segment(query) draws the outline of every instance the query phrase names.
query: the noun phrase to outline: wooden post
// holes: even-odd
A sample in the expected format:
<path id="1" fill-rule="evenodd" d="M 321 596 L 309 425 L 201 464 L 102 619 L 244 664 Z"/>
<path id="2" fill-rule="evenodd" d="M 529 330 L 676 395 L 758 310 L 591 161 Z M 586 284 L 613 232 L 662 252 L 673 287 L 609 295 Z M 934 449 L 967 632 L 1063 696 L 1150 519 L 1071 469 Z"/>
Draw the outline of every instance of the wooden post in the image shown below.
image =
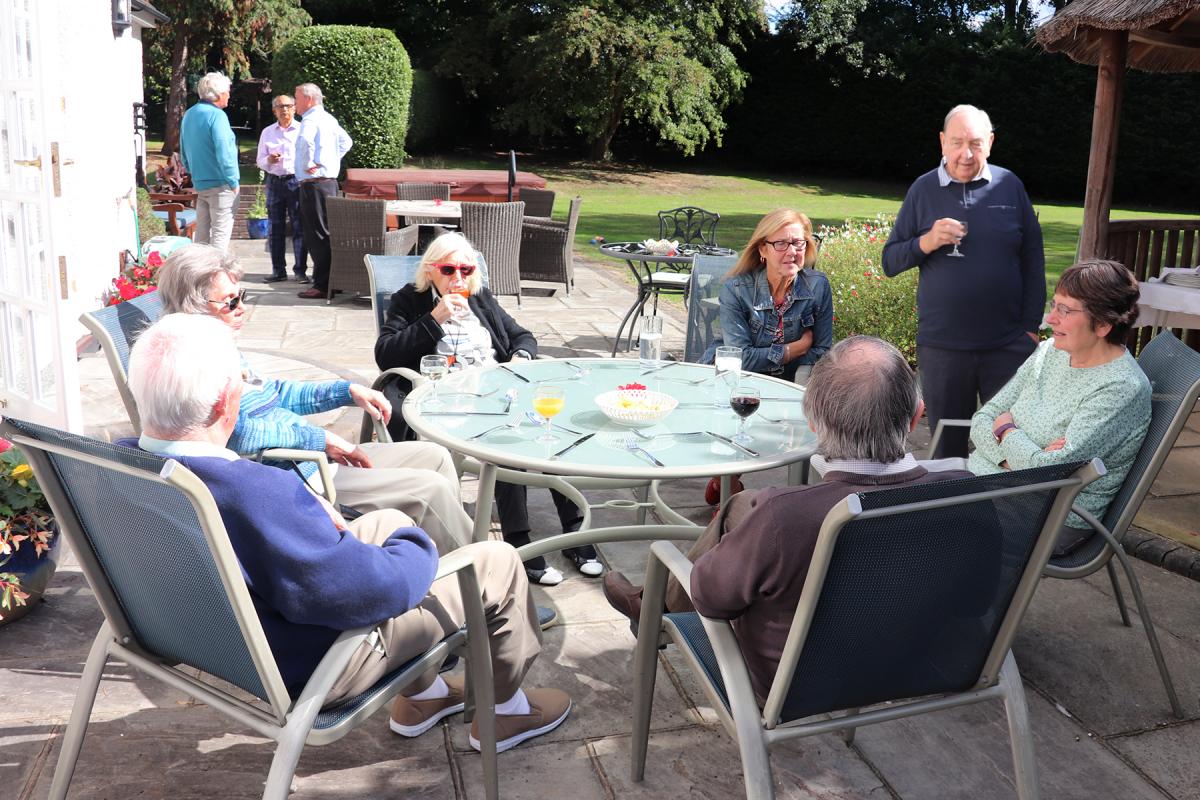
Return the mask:
<path id="1" fill-rule="evenodd" d="M 1081 259 L 1098 257 L 1104 254 L 1111 206 L 1120 117 L 1128 46 L 1128 31 L 1094 31 L 1101 41 L 1101 52 L 1098 69 L 1092 134 L 1079 255 Z"/>

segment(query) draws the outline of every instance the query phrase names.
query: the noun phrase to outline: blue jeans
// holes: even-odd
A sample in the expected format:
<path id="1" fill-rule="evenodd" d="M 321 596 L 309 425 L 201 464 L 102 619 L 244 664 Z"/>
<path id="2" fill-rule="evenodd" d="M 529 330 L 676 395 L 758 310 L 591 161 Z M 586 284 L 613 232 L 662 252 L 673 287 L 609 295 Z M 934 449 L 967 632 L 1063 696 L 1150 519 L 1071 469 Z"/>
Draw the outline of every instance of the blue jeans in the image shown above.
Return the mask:
<path id="1" fill-rule="evenodd" d="M 285 257 L 286 222 L 289 217 L 292 225 L 293 250 L 295 259 L 293 270 L 296 275 L 304 275 L 307 270 L 306 262 L 307 254 L 303 238 L 303 227 L 300 220 L 299 201 L 299 183 L 294 176 L 282 177 L 267 173 L 266 178 L 268 218 L 269 222 L 269 248 L 271 256 L 273 272 L 276 276 L 285 276 L 287 271 Z"/>

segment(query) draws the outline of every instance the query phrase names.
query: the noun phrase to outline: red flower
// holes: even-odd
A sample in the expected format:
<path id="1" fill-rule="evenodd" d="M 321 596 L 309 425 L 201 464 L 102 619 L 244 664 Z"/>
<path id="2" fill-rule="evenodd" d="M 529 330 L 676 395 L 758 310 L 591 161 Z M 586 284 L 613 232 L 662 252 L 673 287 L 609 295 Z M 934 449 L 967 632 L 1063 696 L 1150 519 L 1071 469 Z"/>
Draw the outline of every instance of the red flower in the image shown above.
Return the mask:
<path id="1" fill-rule="evenodd" d="M 645 390 L 647 387 L 644 385 L 636 382 L 624 385 L 620 385 L 616 388 L 619 390 Z"/>
<path id="2" fill-rule="evenodd" d="M 160 253 L 157 251 L 152 251 L 149 255 L 146 261 L 146 264 L 151 267 L 157 267 L 161 266 L 163 262 Z"/>
<path id="3" fill-rule="evenodd" d="M 9 450 L 13 447 L 12 443 L 6 439 L 0 438 L 0 453 L 3 453 Z"/>

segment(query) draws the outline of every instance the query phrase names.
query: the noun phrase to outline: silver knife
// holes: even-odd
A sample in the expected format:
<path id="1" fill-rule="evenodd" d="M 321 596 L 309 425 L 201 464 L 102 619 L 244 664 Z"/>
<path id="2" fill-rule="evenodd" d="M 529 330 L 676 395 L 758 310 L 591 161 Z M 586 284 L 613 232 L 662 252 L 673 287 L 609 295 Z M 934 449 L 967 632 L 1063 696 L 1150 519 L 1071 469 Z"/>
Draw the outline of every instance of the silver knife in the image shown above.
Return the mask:
<path id="1" fill-rule="evenodd" d="M 589 439 L 593 437 L 596 433 L 592 432 L 582 436 L 569 445 L 551 456 L 551 460 L 558 459 Z"/>
<path id="2" fill-rule="evenodd" d="M 496 412 L 482 411 L 467 411 L 422 411 L 420 416 L 507 416 L 504 412 L 494 411 Z"/>
<path id="3" fill-rule="evenodd" d="M 502 369 L 524 382 L 529 383 L 530 379 L 518 373 L 510 367 L 504 364 L 497 365 Z"/>
<path id="4" fill-rule="evenodd" d="M 678 364 L 681 362 L 673 361 L 668 361 L 660 366 L 656 366 L 641 372 L 640 375 L 645 375 L 658 372 Z"/>
<path id="5" fill-rule="evenodd" d="M 709 435 L 723 442 L 724 442 L 750 456 L 755 457 L 759 457 L 760 453 L 739 443 L 728 437 L 712 431 L 706 431 Z"/>

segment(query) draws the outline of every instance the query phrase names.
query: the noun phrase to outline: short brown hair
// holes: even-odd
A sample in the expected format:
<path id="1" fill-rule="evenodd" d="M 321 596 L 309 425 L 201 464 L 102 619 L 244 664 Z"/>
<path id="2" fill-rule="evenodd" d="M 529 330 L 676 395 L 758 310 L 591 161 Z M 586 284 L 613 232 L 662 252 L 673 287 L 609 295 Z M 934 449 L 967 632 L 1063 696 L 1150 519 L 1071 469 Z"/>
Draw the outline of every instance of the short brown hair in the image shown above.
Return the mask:
<path id="1" fill-rule="evenodd" d="M 1140 294 L 1138 282 L 1130 270 L 1117 261 L 1094 259 L 1079 262 L 1066 269 L 1060 277 L 1055 290 L 1081 302 L 1090 319 L 1093 330 L 1100 324 L 1108 324 L 1112 328 L 1104 338 L 1111 344 L 1123 344 L 1127 334 L 1137 316 L 1137 305 Z"/>

